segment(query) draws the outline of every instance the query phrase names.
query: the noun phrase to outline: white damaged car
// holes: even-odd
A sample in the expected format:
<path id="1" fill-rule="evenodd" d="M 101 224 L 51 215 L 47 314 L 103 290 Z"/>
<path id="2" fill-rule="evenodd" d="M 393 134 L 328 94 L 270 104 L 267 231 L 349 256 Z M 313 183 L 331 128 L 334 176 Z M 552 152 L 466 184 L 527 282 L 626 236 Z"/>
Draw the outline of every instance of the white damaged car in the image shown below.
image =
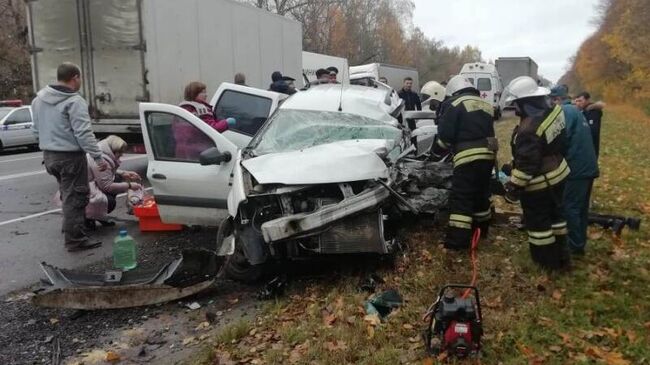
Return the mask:
<path id="1" fill-rule="evenodd" d="M 259 280 L 270 262 L 320 255 L 351 254 L 390 254 L 396 241 L 384 235 L 384 220 L 395 210 L 418 212 L 423 207 L 430 211 L 446 205 L 451 166 L 415 159 L 417 147 L 411 145 L 411 131 L 397 123 L 403 104 L 396 105 L 384 91 L 368 87 L 328 84 L 316 86 L 282 101 L 273 99 L 275 93 L 250 88 L 241 91 L 256 102 L 238 113 L 254 113 L 259 120 L 265 111 L 272 113 L 247 146 L 240 150 L 227 135 L 220 134 L 189 113 L 175 106 L 141 103 L 141 117 L 149 161 L 148 176 L 153 186 L 162 220 L 175 223 L 212 225 L 224 214 L 218 210 L 227 207 L 228 217 L 220 224 L 217 242 L 219 254 L 227 257 L 225 271 L 233 280 L 250 281 Z M 193 160 L 173 158 L 173 127 L 174 123 L 189 123 L 206 135 L 203 151 Z M 220 113 L 219 98 L 215 97 L 215 112 Z M 248 117 L 237 114 L 238 123 Z M 418 195 L 424 196 L 427 202 L 416 199 Z"/>

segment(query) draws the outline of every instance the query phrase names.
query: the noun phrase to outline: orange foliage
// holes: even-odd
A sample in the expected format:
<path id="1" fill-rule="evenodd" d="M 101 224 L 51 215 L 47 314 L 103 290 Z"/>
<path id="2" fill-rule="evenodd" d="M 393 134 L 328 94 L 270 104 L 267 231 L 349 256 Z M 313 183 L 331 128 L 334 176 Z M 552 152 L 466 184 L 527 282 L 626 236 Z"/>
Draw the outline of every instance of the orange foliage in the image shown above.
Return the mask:
<path id="1" fill-rule="evenodd" d="M 604 11 L 599 30 L 581 45 L 571 69 L 563 78 L 581 86 L 598 96 L 614 101 L 641 103 L 646 103 L 647 112 L 650 112 L 650 21 L 650 3 L 646 0 L 603 0 Z"/>

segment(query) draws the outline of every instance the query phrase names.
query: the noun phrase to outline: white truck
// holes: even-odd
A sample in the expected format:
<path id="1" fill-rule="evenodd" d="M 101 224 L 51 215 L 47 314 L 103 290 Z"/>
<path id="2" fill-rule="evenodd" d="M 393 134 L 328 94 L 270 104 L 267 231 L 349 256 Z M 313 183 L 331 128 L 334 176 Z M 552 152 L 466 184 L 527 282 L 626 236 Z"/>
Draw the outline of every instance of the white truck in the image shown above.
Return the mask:
<path id="1" fill-rule="evenodd" d="M 412 90 L 420 90 L 418 71 L 416 69 L 402 66 L 393 65 L 378 63 L 371 63 L 371 64 L 352 66 L 349 69 L 351 83 L 369 86 L 375 81 L 379 81 L 382 77 L 387 79 L 386 85 L 387 84 L 396 90 L 400 90 L 402 88 L 404 78 L 409 77 L 413 78 L 413 85 Z"/>
<path id="2" fill-rule="evenodd" d="M 204 82 L 208 87 L 208 94 L 213 94 L 222 82 L 231 82 L 237 72 L 245 73 L 248 86 L 267 89 L 271 82 L 271 73 L 277 71 L 300 80 L 302 65 L 302 30 L 299 22 L 232 0 L 40 0 L 26 2 L 33 77 L 33 84 L 35 91 L 56 80 L 56 66 L 67 60 L 81 66 L 83 81 L 82 93 L 89 103 L 94 131 L 99 135 L 118 134 L 138 140 L 141 136 L 138 108 L 139 102 L 154 102 L 176 104 L 182 100 L 183 88 L 188 82 L 196 80 Z"/>
<path id="3" fill-rule="evenodd" d="M 344 58 L 304 51 L 302 53 L 302 65 L 303 75 L 306 79 L 305 82 L 311 82 L 316 80 L 316 71 L 321 68 L 325 69 L 331 66 L 336 67 L 339 71 L 336 79 L 343 84 L 349 84 L 349 71 L 348 60 Z"/>
<path id="4" fill-rule="evenodd" d="M 490 103 L 494 109 L 494 116 L 495 120 L 500 119 L 501 113 L 499 101 L 503 88 L 500 76 L 496 69 L 495 65 L 486 63 L 476 62 L 471 63 L 467 63 L 461 68 L 460 75 L 464 76 L 479 90 L 481 98 Z"/>

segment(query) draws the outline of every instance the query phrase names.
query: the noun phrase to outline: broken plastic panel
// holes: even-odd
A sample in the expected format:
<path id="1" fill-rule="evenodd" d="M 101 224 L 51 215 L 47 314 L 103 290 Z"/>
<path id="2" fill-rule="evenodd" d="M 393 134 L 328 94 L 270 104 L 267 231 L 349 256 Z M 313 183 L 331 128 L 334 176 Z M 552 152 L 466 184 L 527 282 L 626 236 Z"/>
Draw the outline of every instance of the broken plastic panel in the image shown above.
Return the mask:
<path id="1" fill-rule="evenodd" d="M 38 290 L 32 300 L 35 305 L 47 307 L 90 310 L 99 309 L 126 308 L 156 304 L 179 299 L 199 292 L 211 286 L 214 282 L 220 267 L 220 263 L 214 252 L 203 250 L 185 250 L 180 257 L 164 265 L 160 269 L 152 271 L 129 271 L 125 272 L 110 270 L 104 273 L 92 273 L 61 269 L 43 262 L 41 266 L 49 282 L 45 288 Z"/>

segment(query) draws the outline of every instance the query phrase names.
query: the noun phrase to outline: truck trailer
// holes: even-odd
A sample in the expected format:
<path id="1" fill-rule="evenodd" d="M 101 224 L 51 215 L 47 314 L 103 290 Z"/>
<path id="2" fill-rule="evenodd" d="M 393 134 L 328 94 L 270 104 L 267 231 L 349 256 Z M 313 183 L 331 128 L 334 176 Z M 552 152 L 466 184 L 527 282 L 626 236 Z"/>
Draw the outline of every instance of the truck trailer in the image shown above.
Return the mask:
<path id="1" fill-rule="evenodd" d="M 267 89 L 271 82 L 271 72 L 279 71 L 298 80 L 302 78 L 302 28 L 299 22 L 232 0 L 40 0 L 26 1 L 34 91 L 56 81 L 56 67 L 67 60 L 79 65 L 82 71 L 83 84 L 81 92 L 88 102 L 94 130 L 98 135 L 119 134 L 131 139 L 142 139 L 138 113 L 138 102 L 155 102 L 177 104 L 182 100 L 184 86 L 191 81 L 201 81 L 207 85 L 209 95 L 213 94 L 222 82 L 231 82 L 237 72 L 245 73 L 247 85 Z"/>
<path id="2" fill-rule="evenodd" d="M 514 79 L 520 76 L 529 76 L 539 82 L 538 69 L 537 63 L 531 57 L 501 57 L 496 59 L 495 63 L 498 74 L 500 75 L 503 86 L 505 87 Z"/>
<path id="3" fill-rule="evenodd" d="M 310 52 L 304 51 L 302 53 L 302 65 L 303 77 L 305 82 L 312 82 L 316 80 L 316 71 L 322 68 L 324 69 L 331 66 L 335 67 L 340 71 L 337 75 L 337 80 L 343 84 L 349 84 L 349 73 L 348 60 L 345 58 Z"/>
<path id="4" fill-rule="evenodd" d="M 351 66 L 349 70 L 351 83 L 360 84 L 366 84 L 372 80 L 378 81 L 380 77 L 384 77 L 388 80 L 387 84 L 396 90 L 400 90 L 402 88 L 404 78 L 409 77 L 413 78 L 413 85 L 412 90 L 416 91 L 420 90 L 418 71 L 413 68 L 401 66 L 379 63 L 373 63 L 364 65 Z"/>

